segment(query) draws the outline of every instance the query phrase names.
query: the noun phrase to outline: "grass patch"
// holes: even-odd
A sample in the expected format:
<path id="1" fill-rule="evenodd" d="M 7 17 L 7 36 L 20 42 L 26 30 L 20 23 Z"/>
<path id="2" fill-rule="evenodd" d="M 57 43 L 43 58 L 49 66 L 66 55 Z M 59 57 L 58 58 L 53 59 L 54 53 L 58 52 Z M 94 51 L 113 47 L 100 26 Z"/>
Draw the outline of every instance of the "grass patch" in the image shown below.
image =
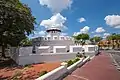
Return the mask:
<path id="1" fill-rule="evenodd" d="M 80 60 L 80 57 L 79 59 L 78 57 L 74 59 L 73 62 L 74 63 Z"/>
<path id="2" fill-rule="evenodd" d="M 67 61 L 67 67 L 68 67 L 80 60 L 80 58 L 76 57 L 78 58 L 76 58 L 72 60 Z"/>
<path id="3" fill-rule="evenodd" d="M 72 59 L 71 61 L 70 59 L 67 63 L 67 67 L 71 66 L 73 63 Z"/>

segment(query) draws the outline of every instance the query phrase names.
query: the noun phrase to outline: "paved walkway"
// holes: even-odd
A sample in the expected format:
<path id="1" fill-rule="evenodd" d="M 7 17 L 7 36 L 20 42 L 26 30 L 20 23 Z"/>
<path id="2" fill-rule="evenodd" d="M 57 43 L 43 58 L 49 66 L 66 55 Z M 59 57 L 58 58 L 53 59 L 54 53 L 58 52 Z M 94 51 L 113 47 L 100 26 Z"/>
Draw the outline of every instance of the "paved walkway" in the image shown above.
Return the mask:
<path id="1" fill-rule="evenodd" d="M 113 62 L 109 55 L 107 54 L 105 54 L 102 52 L 103 53 L 97 56 L 93 59 L 87 63 L 82 67 L 81 68 L 77 68 L 73 73 L 72 71 L 72 74 L 67 76 L 64 80 L 120 80 L 120 72 L 118 71 L 117 70 L 113 64 Z"/>

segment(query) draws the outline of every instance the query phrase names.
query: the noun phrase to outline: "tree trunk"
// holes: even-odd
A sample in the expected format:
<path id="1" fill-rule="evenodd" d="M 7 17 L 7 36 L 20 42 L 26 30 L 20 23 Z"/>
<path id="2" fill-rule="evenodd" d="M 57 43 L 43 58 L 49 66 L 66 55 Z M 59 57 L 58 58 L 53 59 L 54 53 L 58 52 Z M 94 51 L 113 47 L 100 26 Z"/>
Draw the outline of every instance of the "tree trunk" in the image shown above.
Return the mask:
<path id="1" fill-rule="evenodd" d="M 5 45 L 2 45 L 2 57 L 6 58 L 5 53 Z"/>

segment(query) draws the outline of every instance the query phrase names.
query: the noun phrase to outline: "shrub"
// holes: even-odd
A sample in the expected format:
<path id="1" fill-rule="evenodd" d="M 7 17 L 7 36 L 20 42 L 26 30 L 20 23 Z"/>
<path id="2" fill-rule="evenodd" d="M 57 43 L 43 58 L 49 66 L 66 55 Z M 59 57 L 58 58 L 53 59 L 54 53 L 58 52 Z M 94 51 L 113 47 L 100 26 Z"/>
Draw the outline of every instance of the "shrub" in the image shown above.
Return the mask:
<path id="1" fill-rule="evenodd" d="M 73 61 L 71 60 L 70 59 L 67 63 L 67 67 L 68 67 L 73 64 Z"/>
<path id="2" fill-rule="evenodd" d="M 73 60 L 71 60 L 67 61 L 67 67 L 71 66 L 71 65 L 80 60 L 80 58 L 78 57 Z"/>
<path id="3" fill-rule="evenodd" d="M 80 57 L 80 58 L 84 56 L 82 54 L 78 52 L 76 55 L 76 57 Z"/>
<path id="4" fill-rule="evenodd" d="M 23 67 L 26 67 L 31 68 L 33 66 L 31 64 L 27 64 Z"/>
<path id="5" fill-rule="evenodd" d="M 43 71 L 39 73 L 39 76 L 42 76 L 46 74 L 47 73 L 49 73 L 47 71 Z"/>
<path id="6" fill-rule="evenodd" d="M 74 63 L 80 60 L 80 58 L 76 58 L 73 60 L 73 64 Z"/>

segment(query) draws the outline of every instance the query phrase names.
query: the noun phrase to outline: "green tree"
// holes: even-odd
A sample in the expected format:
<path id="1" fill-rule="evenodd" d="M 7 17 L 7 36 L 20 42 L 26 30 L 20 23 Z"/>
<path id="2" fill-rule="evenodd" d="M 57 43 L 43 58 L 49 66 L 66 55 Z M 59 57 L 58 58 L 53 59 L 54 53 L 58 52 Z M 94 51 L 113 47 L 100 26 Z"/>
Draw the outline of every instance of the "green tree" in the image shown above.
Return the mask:
<path id="1" fill-rule="evenodd" d="M 120 46 L 120 34 L 113 33 L 113 34 L 107 37 L 108 42 L 109 41 L 112 41 L 111 45 L 112 43 L 112 46 L 113 49 L 117 46 L 118 49 Z"/>
<path id="2" fill-rule="evenodd" d="M 97 43 L 103 39 L 100 37 L 94 37 L 90 39 L 91 42 L 96 44 Z"/>
<path id="3" fill-rule="evenodd" d="M 120 34 L 117 34 L 116 37 L 117 48 L 120 48 Z"/>
<path id="4" fill-rule="evenodd" d="M 26 5 L 21 3 L 19 0 L 0 0 L 0 44 L 2 47 L 2 56 L 5 57 L 5 47 L 7 47 L 7 45 L 16 46 L 18 46 L 21 41 L 26 38 L 26 35 L 29 35 L 34 29 L 35 18 L 32 16 L 30 8 Z"/>
<path id="5" fill-rule="evenodd" d="M 28 46 L 32 46 L 32 40 L 28 38 L 23 39 L 20 43 L 20 46 L 24 46 L 24 47 Z"/>
<path id="6" fill-rule="evenodd" d="M 77 35 L 78 36 L 73 36 L 76 42 L 77 43 L 81 43 L 83 46 L 85 44 L 86 40 L 89 40 L 89 35 L 87 34 L 82 34 L 84 33 Z"/>

